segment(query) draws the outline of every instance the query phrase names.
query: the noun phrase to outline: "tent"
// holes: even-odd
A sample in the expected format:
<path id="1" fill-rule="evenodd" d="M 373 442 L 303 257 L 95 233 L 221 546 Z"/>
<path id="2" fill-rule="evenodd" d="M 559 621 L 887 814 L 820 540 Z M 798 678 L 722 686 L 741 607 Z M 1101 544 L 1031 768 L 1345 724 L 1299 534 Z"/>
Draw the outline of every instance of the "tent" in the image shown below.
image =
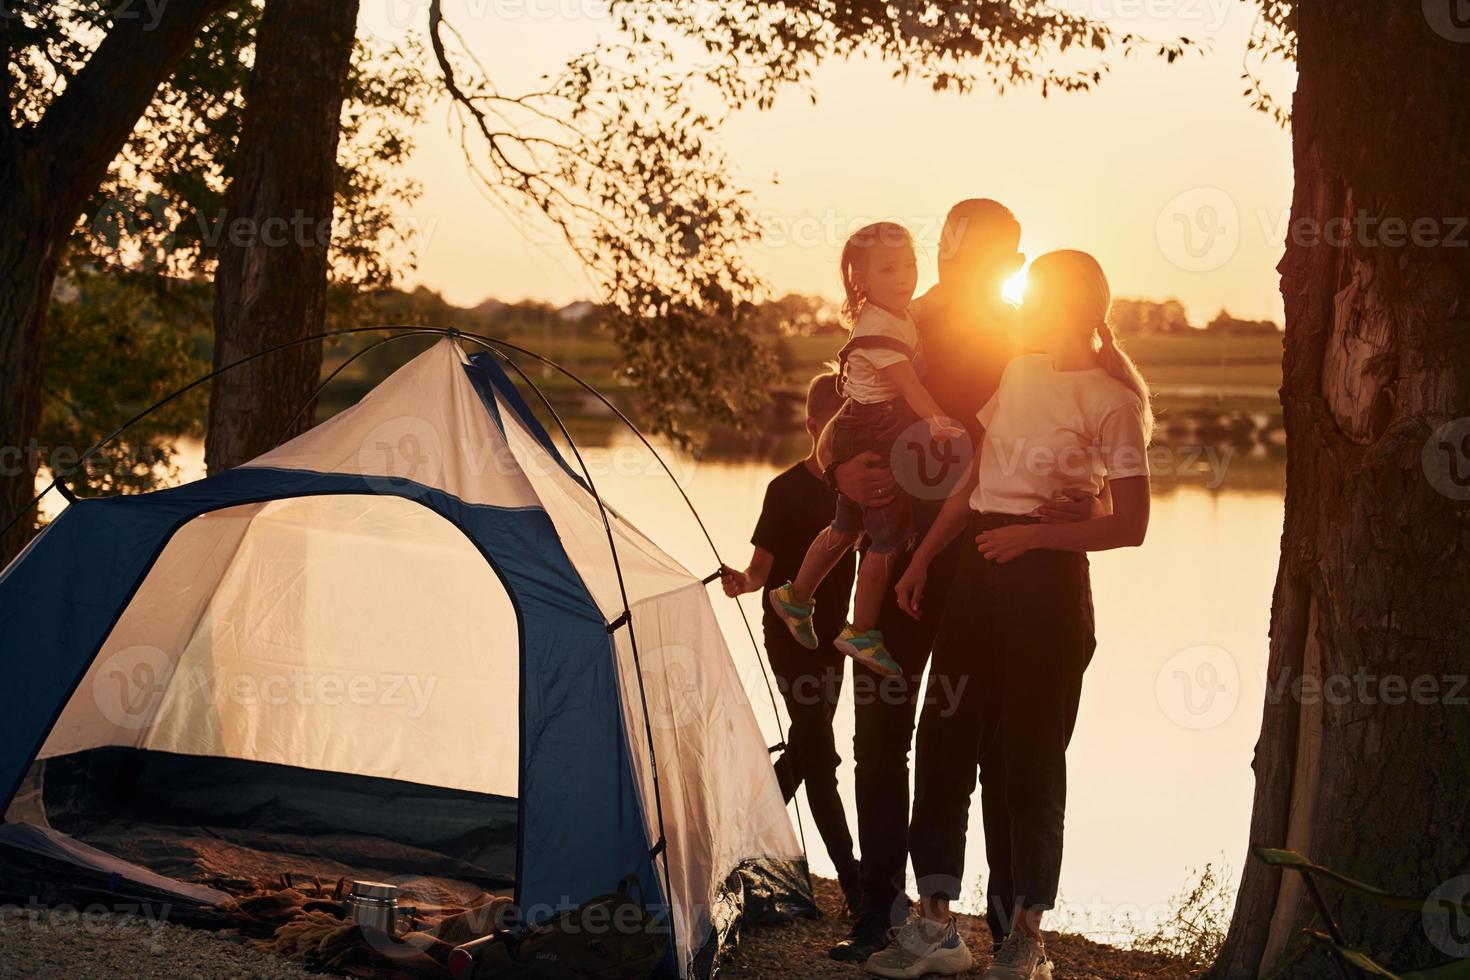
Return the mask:
<path id="1" fill-rule="evenodd" d="M 531 920 L 604 893 L 633 873 L 674 933 L 665 975 L 708 975 L 749 914 L 813 909 L 807 871 L 756 723 L 701 580 L 601 503 L 581 471 L 569 464 L 491 353 L 468 355 L 448 336 L 394 373 L 349 409 L 245 465 L 174 489 L 72 502 L 0 575 L 0 809 L 8 807 L 0 845 L 95 867 L 109 878 L 169 889 L 170 881 L 51 826 L 46 813 L 92 811 L 72 827 L 90 828 L 125 805 L 139 821 L 228 824 L 259 847 L 274 834 L 383 837 L 505 885 Z"/>

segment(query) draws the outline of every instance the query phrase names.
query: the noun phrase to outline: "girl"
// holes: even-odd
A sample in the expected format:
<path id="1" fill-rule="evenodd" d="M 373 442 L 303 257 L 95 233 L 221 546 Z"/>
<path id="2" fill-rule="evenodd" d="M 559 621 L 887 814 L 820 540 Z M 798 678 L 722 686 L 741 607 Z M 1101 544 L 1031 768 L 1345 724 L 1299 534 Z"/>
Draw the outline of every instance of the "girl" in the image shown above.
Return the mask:
<path id="1" fill-rule="evenodd" d="M 1065 754 L 1077 713 L 1082 677 L 1095 647 L 1087 552 L 1142 545 L 1150 515 L 1146 447 L 1153 424 L 1147 386 L 1128 357 L 1118 348 L 1106 321 L 1111 293 L 1100 265 L 1087 253 L 1060 250 L 1037 258 L 1030 271 L 1021 318 L 1030 351 L 1009 363 L 997 392 L 977 416 L 985 431 L 979 459 L 965 489 L 949 498 L 896 588 L 901 609 L 918 617 L 929 562 L 967 523 L 976 547 L 967 549 L 947 600 L 933 652 L 930 688 L 940 679 L 961 693 L 949 704 L 926 704 L 919 726 L 916 753 L 916 790 L 908 839 L 921 898 L 920 916 L 899 930 L 892 944 L 867 960 L 868 971 L 887 978 L 959 973 L 972 962 L 948 911 L 963 872 L 969 802 L 975 783 L 975 757 L 961 748 L 978 745 L 991 882 L 991 913 L 1008 928 L 986 980 L 1049 980 L 1052 972 L 1041 941 L 1041 915 L 1055 903 L 1061 856 L 1066 782 Z M 1049 523 L 1027 515 L 1062 490 L 1075 488 L 1090 494 L 1110 490 L 1113 512 L 1075 524 Z"/>
<path id="2" fill-rule="evenodd" d="M 847 400 L 833 422 L 833 458 L 840 463 L 869 450 L 887 458 L 899 436 L 922 417 L 933 439 L 959 438 L 964 432 L 948 420 L 918 378 L 913 364 L 919 337 L 909 309 L 917 283 L 917 262 L 912 237 L 898 224 L 883 222 L 862 228 L 847 241 L 839 263 L 845 292 L 843 316 L 851 325 L 851 338 L 841 353 L 843 393 Z M 914 536 L 910 501 L 902 495 L 885 507 L 865 508 L 840 496 L 832 523 L 812 541 L 795 579 L 767 593 L 770 606 L 802 646 L 814 650 L 819 644 L 812 625 L 814 589 L 866 531 L 871 545 L 858 571 L 852 623 L 843 626 L 833 647 L 888 677 L 901 673 L 875 625 L 895 558 L 910 545 Z"/>

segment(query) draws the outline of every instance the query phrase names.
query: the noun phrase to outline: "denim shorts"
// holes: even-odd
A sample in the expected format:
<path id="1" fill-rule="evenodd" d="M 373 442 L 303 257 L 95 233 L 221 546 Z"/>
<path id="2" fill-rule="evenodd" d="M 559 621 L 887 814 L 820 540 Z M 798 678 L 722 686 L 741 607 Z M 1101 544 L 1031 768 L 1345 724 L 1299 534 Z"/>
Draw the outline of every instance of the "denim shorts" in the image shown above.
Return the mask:
<path id="1" fill-rule="evenodd" d="M 897 438 L 919 419 L 903 398 L 885 402 L 864 404 L 849 400 L 833 421 L 832 451 L 834 459 L 840 462 L 849 460 L 869 450 L 888 461 Z M 834 532 L 845 534 L 866 533 L 869 539 L 869 553 L 882 554 L 905 550 L 911 545 L 915 536 L 912 501 L 899 487 L 891 504 L 881 507 L 865 507 L 839 494 L 832 526 Z"/>

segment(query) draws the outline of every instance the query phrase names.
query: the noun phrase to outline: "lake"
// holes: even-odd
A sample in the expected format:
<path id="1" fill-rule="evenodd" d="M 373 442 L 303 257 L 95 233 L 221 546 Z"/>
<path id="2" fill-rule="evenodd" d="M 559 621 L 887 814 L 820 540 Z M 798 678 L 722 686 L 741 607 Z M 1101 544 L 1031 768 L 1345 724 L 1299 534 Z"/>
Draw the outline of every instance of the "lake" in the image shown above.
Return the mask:
<path id="1" fill-rule="evenodd" d="M 1156 488 L 1148 540 L 1143 547 L 1091 556 L 1098 647 L 1085 679 L 1080 715 L 1069 753 L 1069 803 L 1059 910 L 1050 917 L 1051 924 L 1106 940 L 1159 920 L 1196 870 L 1210 862 L 1235 885 L 1245 856 L 1254 783 L 1250 763 L 1261 720 L 1270 610 L 1283 518 L 1282 473 L 1268 461 L 1240 459 L 1237 465 L 1168 475 Z M 667 480 L 639 446 L 584 449 L 599 490 L 608 501 L 690 569 L 703 575 L 716 567 L 706 543 Z M 767 483 L 782 467 L 767 461 L 694 460 L 674 453 L 668 460 L 707 524 L 724 561 L 742 568 L 750 557 L 749 539 Z M 714 585 L 711 590 L 724 632 L 764 731 L 774 744 L 777 733 L 758 664 L 735 605 Z M 984 856 L 978 799 L 973 802 L 965 882 L 968 911 L 983 906 Z M 838 746 L 845 756 L 839 781 L 855 831 L 850 750 L 854 716 L 849 702 L 837 712 Z M 805 843 L 815 872 L 836 875 L 808 818 Z M 759 636 L 760 595 L 749 595 L 739 600 Z"/>
<path id="2" fill-rule="evenodd" d="M 1132 927 L 1148 932 L 1199 868 L 1225 865 L 1233 887 L 1246 849 L 1253 785 L 1250 763 L 1261 720 L 1269 615 L 1283 517 L 1281 459 L 1165 448 L 1156 449 L 1156 492 L 1149 538 L 1142 548 L 1092 556 L 1098 647 L 1085 681 L 1080 715 L 1069 754 L 1069 805 L 1060 906 L 1048 922 L 1099 939 L 1125 940 Z M 602 496 L 674 557 L 700 576 L 716 569 L 715 559 L 676 491 L 647 450 L 629 438 L 613 437 L 612 444 L 582 448 Z M 763 448 L 764 458 L 705 459 L 669 452 L 668 462 L 703 517 L 724 561 L 742 568 L 751 555 L 748 542 L 768 480 L 803 450 L 787 436 Z M 769 743 L 779 739 L 757 655 L 739 617 L 742 606 L 759 636 L 760 596 L 726 599 L 715 584 L 710 593 L 746 690 Z M 973 804 L 964 907 L 973 911 L 985 877 L 978 799 Z M 850 702 L 837 712 L 838 744 L 844 756 L 841 785 L 853 823 Z M 808 818 L 805 837 L 813 870 L 833 877 L 834 871 Z M 202 474 L 202 446 L 183 445 L 181 475 L 187 480 Z M 48 512 L 60 504 L 53 492 L 46 501 Z"/>

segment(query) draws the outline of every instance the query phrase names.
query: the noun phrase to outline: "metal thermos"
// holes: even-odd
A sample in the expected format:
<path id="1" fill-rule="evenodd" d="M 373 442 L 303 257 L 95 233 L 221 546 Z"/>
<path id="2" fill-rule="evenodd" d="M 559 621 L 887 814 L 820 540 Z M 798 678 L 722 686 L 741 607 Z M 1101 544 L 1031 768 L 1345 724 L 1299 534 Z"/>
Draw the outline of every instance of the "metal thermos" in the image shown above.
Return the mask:
<path id="1" fill-rule="evenodd" d="M 354 881 L 346 901 L 346 910 L 351 921 L 362 927 L 375 929 L 390 935 L 397 934 L 399 913 L 397 885 L 368 881 Z"/>

